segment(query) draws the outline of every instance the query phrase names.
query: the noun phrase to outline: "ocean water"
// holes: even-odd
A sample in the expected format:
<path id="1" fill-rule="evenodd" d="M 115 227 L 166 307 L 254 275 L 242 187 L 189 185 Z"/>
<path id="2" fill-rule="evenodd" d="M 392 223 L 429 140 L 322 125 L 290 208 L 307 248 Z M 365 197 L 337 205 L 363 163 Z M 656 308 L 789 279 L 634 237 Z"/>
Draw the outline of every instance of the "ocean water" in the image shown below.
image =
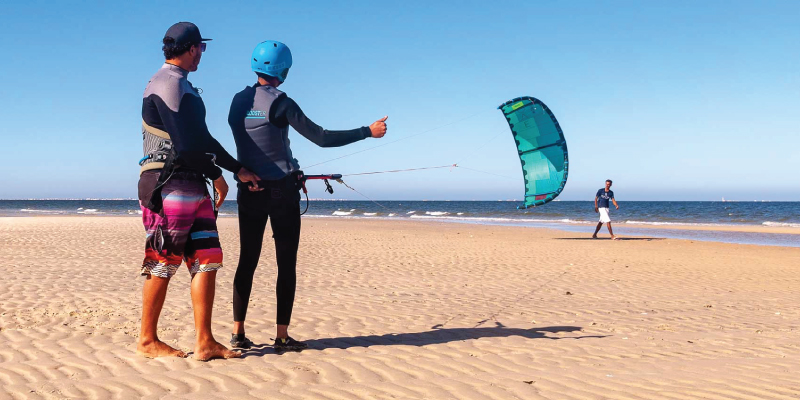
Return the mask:
<path id="1" fill-rule="evenodd" d="M 664 237 L 800 247 L 800 236 L 795 235 L 712 231 L 694 231 L 670 229 L 641 229 L 645 226 L 689 225 L 713 227 L 750 225 L 800 228 L 800 202 L 679 202 L 630 201 L 620 203 L 620 210 L 611 210 L 615 234 Z M 522 210 L 516 208 L 519 202 L 503 201 L 361 201 L 311 200 L 306 216 L 313 218 L 377 218 L 389 220 L 413 220 L 442 221 L 475 224 L 508 225 L 546 227 L 579 232 L 592 232 L 598 218 L 593 209 L 593 203 L 588 201 L 556 201 L 537 208 Z M 0 216 L 73 215 L 83 216 L 110 215 L 140 216 L 137 200 L 0 200 Z M 237 215 L 235 199 L 228 199 L 220 211 L 220 217 L 233 217 Z M 301 209 L 306 207 L 303 199 Z M 600 234 L 607 232 L 604 227 Z"/>

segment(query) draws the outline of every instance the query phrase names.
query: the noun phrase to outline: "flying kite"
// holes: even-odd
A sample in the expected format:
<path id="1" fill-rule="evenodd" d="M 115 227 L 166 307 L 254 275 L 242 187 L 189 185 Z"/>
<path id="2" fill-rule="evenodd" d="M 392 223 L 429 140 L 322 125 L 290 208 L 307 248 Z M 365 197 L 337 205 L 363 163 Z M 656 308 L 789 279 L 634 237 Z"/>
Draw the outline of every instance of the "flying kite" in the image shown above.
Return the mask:
<path id="1" fill-rule="evenodd" d="M 561 127 L 550 109 L 541 101 L 532 97 L 526 96 L 507 101 L 498 107 L 504 114 L 514 137 L 521 163 L 525 185 L 525 203 L 517 208 L 524 209 L 544 205 L 557 197 L 562 191 L 567 181 L 568 171 L 568 155 L 566 143 Z"/>

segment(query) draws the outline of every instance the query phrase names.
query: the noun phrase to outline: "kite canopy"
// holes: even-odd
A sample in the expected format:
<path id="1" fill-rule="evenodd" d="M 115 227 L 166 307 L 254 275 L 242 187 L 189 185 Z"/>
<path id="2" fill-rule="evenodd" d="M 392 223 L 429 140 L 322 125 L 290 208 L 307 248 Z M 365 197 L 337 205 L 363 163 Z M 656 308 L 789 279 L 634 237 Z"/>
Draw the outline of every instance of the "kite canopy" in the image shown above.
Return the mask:
<path id="1" fill-rule="evenodd" d="M 543 205 L 555 199 L 562 191 L 567 181 L 568 169 L 568 159 L 566 142 L 562 131 L 554 115 L 546 105 L 536 98 L 526 96 L 513 99 L 497 107 L 502 111 L 508 122 L 516 143 L 521 162 L 525 184 L 525 203 L 517 208 L 527 208 Z"/>

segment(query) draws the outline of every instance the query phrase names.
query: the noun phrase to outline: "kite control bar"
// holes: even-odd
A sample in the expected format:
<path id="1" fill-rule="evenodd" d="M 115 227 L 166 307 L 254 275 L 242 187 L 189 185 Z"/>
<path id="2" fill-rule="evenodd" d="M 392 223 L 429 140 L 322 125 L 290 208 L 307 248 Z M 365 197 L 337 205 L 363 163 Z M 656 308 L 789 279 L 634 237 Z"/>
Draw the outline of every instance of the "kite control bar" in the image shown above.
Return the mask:
<path id="1" fill-rule="evenodd" d="M 296 176 L 301 186 L 304 193 L 307 194 L 307 189 L 305 184 L 307 180 L 322 180 L 326 186 L 326 191 L 331 194 L 335 193 L 334 192 L 333 187 L 330 185 L 329 180 L 334 180 L 338 181 L 342 179 L 342 174 L 313 175 L 306 175 L 301 172 Z"/>
<path id="2" fill-rule="evenodd" d="M 331 194 L 335 193 L 334 192 L 333 187 L 330 185 L 329 180 L 335 180 L 341 182 L 342 175 L 340 174 L 311 175 L 306 175 L 301 171 L 297 171 L 292 175 L 296 177 L 298 185 L 302 190 L 305 195 L 306 199 L 306 209 L 300 214 L 303 215 L 307 211 L 309 206 L 308 191 L 306 187 L 306 180 L 323 180 L 326 187 L 326 191 Z"/>

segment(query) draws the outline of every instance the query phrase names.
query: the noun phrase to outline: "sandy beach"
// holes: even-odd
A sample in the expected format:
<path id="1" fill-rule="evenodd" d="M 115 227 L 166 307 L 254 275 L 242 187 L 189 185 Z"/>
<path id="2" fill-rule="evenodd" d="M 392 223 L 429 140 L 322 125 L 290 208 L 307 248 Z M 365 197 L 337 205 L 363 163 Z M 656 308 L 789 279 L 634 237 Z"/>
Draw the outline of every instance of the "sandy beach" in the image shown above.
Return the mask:
<path id="1" fill-rule="evenodd" d="M 787 235 L 800 235 L 800 228 L 788 226 L 767 226 L 745 225 L 711 225 L 707 226 L 699 225 L 675 224 L 666 225 L 662 224 L 658 225 L 648 224 L 631 224 L 627 225 L 623 223 L 614 225 L 615 226 L 627 226 L 644 229 L 657 229 L 680 230 L 703 231 L 733 232 L 748 233 L 784 234 Z M 607 232 L 605 226 L 601 232 Z"/>
<path id="2" fill-rule="evenodd" d="M 271 238 L 267 237 L 248 314 L 247 333 L 259 345 L 238 360 L 146 359 L 134 353 L 140 318 L 142 278 L 138 276 L 145 236 L 138 217 L 37 217 L 0 219 L 0 255 L 7 272 L 0 287 L 0 399 L 75 398 L 478 399 L 800 399 L 800 249 L 639 237 L 626 240 L 590 240 L 583 234 L 546 229 L 405 221 L 304 219 L 298 270 L 298 289 L 291 334 L 312 347 L 301 353 L 276 354 L 269 345 L 275 329 L 275 260 Z M 188 352 L 194 347 L 188 271 L 181 268 L 171 285 L 160 323 L 160 338 Z M 232 280 L 238 258 L 237 219 L 219 220 L 226 267 L 219 273 L 213 325 L 217 340 L 227 343 L 231 327 Z"/>

